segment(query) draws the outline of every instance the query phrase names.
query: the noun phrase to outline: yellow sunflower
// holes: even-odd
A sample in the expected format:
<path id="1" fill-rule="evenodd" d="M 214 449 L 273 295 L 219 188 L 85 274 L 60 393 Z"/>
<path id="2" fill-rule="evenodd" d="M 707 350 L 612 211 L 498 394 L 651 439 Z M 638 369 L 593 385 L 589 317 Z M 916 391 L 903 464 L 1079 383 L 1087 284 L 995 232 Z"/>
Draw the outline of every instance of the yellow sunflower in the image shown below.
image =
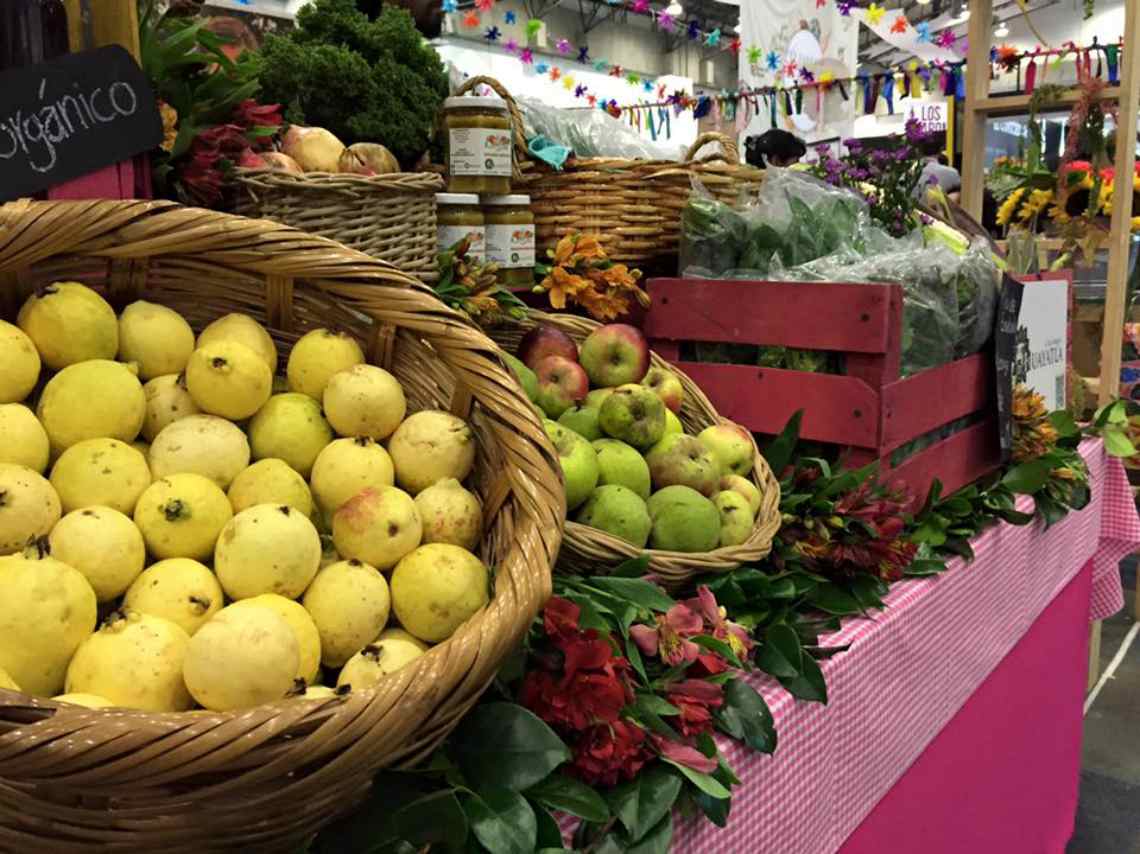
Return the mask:
<path id="1" fill-rule="evenodd" d="M 1062 199 L 1057 199 L 1048 210 L 1048 217 L 1054 222 L 1060 225 L 1068 224 L 1071 220 L 1071 216 L 1065 210 Z"/>
<path id="2" fill-rule="evenodd" d="M 1018 218 L 1022 223 L 1027 222 L 1047 208 L 1054 198 L 1054 194 L 1052 190 L 1048 190 L 1036 189 L 1031 192 L 1029 198 L 1024 204 L 1018 214 Z"/>
<path id="3" fill-rule="evenodd" d="M 1026 188 L 1018 188 L 1012 192 L 1002 204 L 999 209 L 996 215 L 996 221 L 997 225 L 1002 226 L 1008 225 L 1012 218 L 1026 192 Z"/>

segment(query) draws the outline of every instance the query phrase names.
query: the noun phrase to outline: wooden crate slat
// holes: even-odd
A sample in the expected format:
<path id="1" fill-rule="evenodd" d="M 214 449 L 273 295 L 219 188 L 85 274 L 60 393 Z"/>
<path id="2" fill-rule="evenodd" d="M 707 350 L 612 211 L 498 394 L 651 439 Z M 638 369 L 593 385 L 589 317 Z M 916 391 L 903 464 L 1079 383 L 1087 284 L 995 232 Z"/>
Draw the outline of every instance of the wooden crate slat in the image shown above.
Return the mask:
<path id="1" fill-rule="evenodd" d="M 992 362 L 985 354 L 979 353 L 963 359 L 923 371 L 913 376 L 893 382 L 883 388 L 883 430 L 881 450 L 888 452 L 949 422 L 986 408 L 992 399 L 994 379 Z"/>
<path id="2" fill-rule="evenodd" d="M 812 440 L 874 449 L 879 445 L 879 395 L 874 389 L 856 378 L 740 365 L 678 362 L 677 367 L 693 379 L 714 404 L 720 414 L 757 432 L 773 434 L 779 433 L 796 410 L 804 409 L 801 435 Z"/>
<path id="3" fill-rule="evenodd" d="M 938 479 L 942 484 L 945 496 L 977 480 L 995 469 L 1000 463 L 996 419 L 988 418 L 918 453 L 883 475 L 887 481 L 904 480 L 919 501 L 923 501 L 933 480 Z"/>
<path id="4" fill-rule="evenodd" d="M 812 283 L 682 279 L 653 279 L 648 285 L 654 303 L 646 318 L 645 333 L 650 338 L 762 345 L 782 345 L 796 348 L 882 355 L 888 351 L 890 328 L 890 286 L 842 283 Z M 758 288 L 762 288 L 763 302 L 757 303 Z"/>

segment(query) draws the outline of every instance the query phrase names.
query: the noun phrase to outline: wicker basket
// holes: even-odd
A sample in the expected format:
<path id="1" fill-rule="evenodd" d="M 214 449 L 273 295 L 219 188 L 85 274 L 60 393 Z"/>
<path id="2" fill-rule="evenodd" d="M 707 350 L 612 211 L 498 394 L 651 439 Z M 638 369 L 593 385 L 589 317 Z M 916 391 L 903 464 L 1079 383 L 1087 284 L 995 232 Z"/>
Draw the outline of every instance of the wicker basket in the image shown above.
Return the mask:
<path id="1" fill-rule="evenodd" d="M 536 415 L 492 342 L 413 280 L 384 263 L 285 226 L 161 202 L 113 201 L 38 203 L 23 201 L 0 207 L 0 317 L 12 318 L 23 296 L 37 285 L 62 278 L 79 279 L 101 290 L 117 307 L 138 297 L 175 307 L 197 328 L 224 312 L 245 311 L 268 325 L 279 345 L 289 345 L 308 329 L 325 325 L 357 335 L 372 362 L 386 366 L 401 380 L 411 408 L 446 408 L 469 419 L 479 440 L 473 487 L 485 503 L 484 560 L 497 571 L 493 600 L 450 638 L 370 690 L 328 700 L 291 700 L 232 713 L 155 714 L 124 710 L 89 710 L 0 690 L 0 851 L 294 851 L 320 824 L 359 802 L 375 770 L 419 761 L 439 743 L 476 700 L 508 653 L 515 649 L 551 589 L 551 567 L 560 542 L 565 503 L 556 459 Z"/>
<path id="2" fill-rule="evenodd" d="M 388 262 L 429 285 L 438 280 L 437 213 L 435 194 L 444 188 L 440 175 L 426 172 L 385 174 L 373 176 L 320 173 L 292 174 L 263 169 L 241 169 L 236 172 L 237 193 L 236 212 L 249 217 L 270 219 L 307 232 L 335 240 L 351 248 Z"/>
<path id="3" fill-rule="evenodd" d="M 671 589 L 683 588 L 692 579 L 703 574 L 731 571 L 746 563 L 757 561 L 768 555 L 781 522 L 779 482 L 758 450 L 754 453 L 754 468 L 751 478 L 761 490 L 762 500 L 752 533 L 745 543 L 697 554 L 654 550 L 640 550 L 625 541 L 600 530 L 568 520 L 556 567 L 575 573 L 597 575 L 641 554 L 650 556 L 649 571 L 659 576 L 664 584 Z M 562 314 L 546 314 L 532 310 L 528 319 L 521 322 L 509 322 L 488 329 L 488 334 L 507 351 L 514 353 L 523 335 L 536 324 L 551 325 L 564 331 L 579 344 L 600 325 L 593 320 Z M 706 427 L 724 422 L 700 389 L 692 380 L 653 352 L 651 366 L 667 368 L 679 377 L 685 397 L 679 416 L 688 434 L 698 432 Z"/>
<path id="4" fill-rule="evenodd" d="M 690 148 L 684 163 L 614 158 L 571 158 L 560 172 L 528 159 L 521 115 L 508 91 L 494 78 L 476 77 L 463 82 L 460 94 L 482 84 L 490 87 L 507 101 L 515 127 L 516 160 L 520 166 L 514 182 L 516 191 L 529 194 L 536 222 L 536 248 L 541 258 L 567 233 L 578 232 L 597 234 L 612 261 L 675 274 L 680 241 L 681 213 L 690 198 L 694 177 L 718 200 L 734 204 L 742 192 L 755 192 L 763 181 L 764 171 L 740 163 L 736 140 L 719 133 L 703 133 Z M 720 142 L 724 152 L 694 161 L 695 155 L 709 142 Z"/>

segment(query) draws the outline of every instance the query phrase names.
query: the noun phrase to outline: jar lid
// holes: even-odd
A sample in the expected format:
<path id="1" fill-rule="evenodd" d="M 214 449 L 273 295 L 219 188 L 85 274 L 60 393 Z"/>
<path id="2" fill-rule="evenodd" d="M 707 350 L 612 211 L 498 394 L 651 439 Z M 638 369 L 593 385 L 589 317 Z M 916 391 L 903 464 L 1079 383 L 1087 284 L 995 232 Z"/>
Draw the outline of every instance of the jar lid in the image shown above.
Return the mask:
<path id="1" fill-rule="evenodd" d="M 485 109 L 504 113 L 508 112 L 507 102 L 500 97 L 454 96 L 444 100 L 442 109 L 465 109 L 472 108 Z"/>
<path id="2" fill-rule="evenodd" d="M 528 206 L 532 203 L 529 195 L 505 195 L 483 196 L 482 201 L 484 205 L 503 206 L 511 205 Z"/>
<path id="3" fill-rule="evenodd" d="M 478 195 L 465 193 L 436 193 L 435 196 L 437 204 L 446 205 L 478 205 L 480 201 Z"/>

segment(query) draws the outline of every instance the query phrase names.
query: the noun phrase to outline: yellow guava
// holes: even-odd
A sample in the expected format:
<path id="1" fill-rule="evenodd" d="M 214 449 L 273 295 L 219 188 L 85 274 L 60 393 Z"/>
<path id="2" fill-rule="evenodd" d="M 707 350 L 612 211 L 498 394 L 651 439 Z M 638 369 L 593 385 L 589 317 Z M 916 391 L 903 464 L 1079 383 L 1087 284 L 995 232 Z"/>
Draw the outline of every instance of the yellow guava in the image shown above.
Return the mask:
<path id="1" fill-rule="evenodd" d="M 320 635 L 322 663 L 330 667 L 341 667 L 352 655 L 377 638 L 387 623 L 390 612 L 390 598 L 388 585 L 382 574 L 375 568 L 357 560 L 347 560 L 334 563 L 320 570 L 305 593 L 302 602 L 316 625 Z"/>
<path id="2" fill-rule="evenodd" d="M 91 694 L 108 699 L 116 706 L 159 712 L 185 711 L 194 705 L 181 675 L 190 637 L 180 626 L 163 618 L 131 611 L 113 613 L 100 628 L 79 646 L 67 669 L 65 693 Z"/>
<path id="3" fill-rule="evenodd" d="M 235 477 L 250 464 L 250 447 L 245 434 L 232 422 L 214 415 L 198 414 L 182 418 L 168 425 L 152 441 L 148 455 L 148 460 L 153 477 L 158 478 L 180 473 L 195 473 L 211 479 L 222 489 L 227 489 Z"/>
<path id="4" fill-rule="evenodd" d="M 51 698 L 53 701 L 75 705 L 91 709 L 96 709 L 112 707 L 116 705 L 106 698 L 91 694 L 81 693 L 71 693 L 67 694 L 61 694 Z"/>
<path id="5" fill-rule="evenodd" d="M 210 559 L 219 535 L 234 514 L 224 492 L 212 481 L 200 475 L 189 473 L 180 473 L 156 480 L 141 496 L 134 511 L 134 521 L 142 533 L 150 553 L 160 559 L 183 557 L 199 560 Z"/>
<path id="6" fill-rule="evenodd" d="M 228 606 L 221 610 L 191 638 L 183 667 L 183 679 L 193 698 L 205 708 L 218 711 L 246 708 L 283 699 L 291 692 L 298 669 L 300 657 L 296 636 L 286 620 L 270 608 Z"/>
<path id="7" fill-rule="evenodd" d="M 41 367 L 40 357 L 31 338 L 17 326 L 0 319 L 0 403 L 12 403 L 24 400 L 31 393 L 38 380 Z"/>
<path id="8" fill-rule="evenodd" d="M 269 400 L 272 384 L 272 374 L 262 358 L 249 347 L 231 340 L 221 340 L 199 348 L 192 353 L 186 368 L 186 382 L 187 388 L 196 405 L 204 412 L 235 420 L 249 418 Z"/>
<path id="9" fill-rule="evenodd" d="M 189 324 L 179 313 L 162 305 L 139 300 L 125 307 L 119 318 L 119 360 L 138 363 L 140 378 L 147 380 L 164 375 L 177 374 L 184 370 L 195 345 L 194 334 Z"/>
<path id="10" fill-rule="evenodd" d="M 357 364 L 330 376 L 322 398 L 326 418 L 339 435 L 349 437 L 366 436 L 379 441 L 391 434 L 405 417 L 407 405 L 403 389 L 394 376 L 384 369 L 366 364 Z"/>
<path id="11" fill-rule="evenodd" d="M 325 388 L 333 374 L 365 362 L 363 352 L 356 340 L 347 334 L 334 332 L 322 327 L 311 331 L 300 338 L 293 347 L 288 358 L 286 373 L 291 391 L 306 394 L 318 401 L 322 400 Z"/>
<path id="12" fill-rule="evenodd" d="M 0 668 L 0 690 L 6 690 L 19 692 L 22 690 L 12 677 L 2 668 Z"/>
<path id="13" fill-rule="evenodd" d="M 146 405 L 142 434 L 148 442 L 152 442 L 164 428 L 175 421 L 201 412 L 186 388 L 184 374 L 171 374 L 156 377 L 147 382 L 143 388 Z"/>
<path id="14" fill-rule="evenodd" d="M 132 514 L 138 499 L 151 483 L 152 477 L 144 455 L 134 447 L 116 439 L 96 438 L 75 443 L 61 454 L 52 469 L 51 482 L 60 498 L 63 510 L 67 512 L 93 505 L 107 506 L 125 514 Z"/>
<path id="15" fill-rule="evenodd" d="M 48 537 L 52 556 L 77 569 L 87 578 L 99 602 L 107 602 L 122 595 L 143 570 L 146 556 L 145 545 L 141 534 L 131 519 L 119 511 L 103 506 L 94 506 L 70 512 L 57 523 Z"/>
<path id="16" fill-rule="evenodd" d="M 48 481 L 35 471 L 24 466 L 0 462 L 0 555 L 9 555 L 21 550 L 31 541 L 47 535 L 60 518 L 61 510 L 59 497 Z"/>
<path id="17" fill-rule="evenodd" d="M 253 350 L 264 361 L 272 374 L 277 370 L 277 349 L 267 330 L 251 317 L 243 314 L 233 313 L 217 319 L 204 328 L 198 337 L 196 346 L 200 348 L 224 340 L 235 341 Z"/>
<path id="18" fill-rule="evenodd" d="M 393 462 L 397 484 L 414 495 L 443 478 L 452 478 L 461 481 L 470 473 L 474 463 L 476 443 L 473 431 L 465 421 L 449 413 L 435 410 L 425 410 L 411 415 L 401 423 L 389 440 L 388 450 Z"/>
<path id="19" fill-rule="evenodd" d="M 308 685 L 304 691 L 294 695 L 297 698 L 310 700 L 315 699 L 326 699 L 338 696 L 337 691 L 330 687 L 321 685 Z"/>
<path id="20" fill-rule="evenodd" d="M 48 465 L 50 449 L 48 437 L 39 421 L 29 408 L 19 403 L 2 403 L 0 407 L 0 463 L 10 463 L 24 466 L 42 474 Z"/>
<path id="21" fill-rule="evenodd" d="M 297 640 L 299 653 L 299 664 L 295 677 L 310 685 L 315 681 L 319 672 L 321 655 L 320 638 L 319 632 L 311 616 L 300 603 L 276 594 L 263 594 L 234 603 L 230 608 L 245 607 L 263 607 L 271 609 L 288 623 Z"/>
<path id="22" fill-rule="evenodd" d="M 392 573 L 391 584 L 392 606 L 403 627 L 419 639 L 430 642 L 439 642 L 447 639 L 465 622 L 489 601 L 489 572 L 478 557 L 457 546 L 444 543 L 434 543 L 421 546 L 401 560 Z"/>
<path id="23" fill-rule="evenodd" d="M 257 460 L 269 458 L 282 459 L 307 479 L 319 453 L 333 440 L 333 431 L 321 413 L 320 403 L 308 396 L 297 392 L 273 395 L 250 421 L 249 432 L 253 458 Z"/>
<path id="24" fill-rule="evenodd" d="M 128 609 L 164 618 L 178 625 L 191 636 L 224 606 L 224 593 L 214 573 L 197 561 L 185 558 L 174 558 L 157 562 L 146 568 L 127 589 L 122 605 Z"/>
<path id="25" fill-rule="evenodd" d="M 258 504 L 283 504 L 293 507 L 306 517 L 312 517 L 313 499 L 308 485 L 299 473 L 281 459 L 267 458 L 254 463 L 239 473 L 231 483 L 227 493 L 235 514 Z"/>
<path id="26" fill-rule="evenodd" d="M 404 556 L 420 545 L 422 537 L 422 522 L 414 501 L 408 494 L 395 487 L 383 487 L 379 489 L 365 489 L 343 504 L 333 516 L 333 540 L 338 552 L 346 557 L 359 559 L 382 570 L 392 567 Z"/>
<path id="27" fill-rule="evenodd" d="M 54 451 L 59 452 L 83 440 L 93 438 L 115 438 L 128 443 L 138 436 L 145 416 L 146 404 L 142 387 L 130 366 L 108 360 L 90 360 L 67 366 L 48 381 L 40 398 L 37 413 L 47 433 Z"/>
<path id="28" fill-rule="evenodd" d="M 380 444 L 367 437 L 337 439 L 328 444 L 320 453 L 313 464 L 310 477 L 313 493 L 319 507 L 328 520 L 345 502 L 366 488 L 378 489 L 394 486 L 394 471 L 389 454 Z"/>
<path id="29" fill-rule="evenodd" d="M 358 691 L 374 687 L 383 676 L 395 672 L 427 651 L 428 646 L 404 630 L 398 629 L 387 629 L 377 639 L 352 656 L 342 669 L 338 677 L 337 686 L 348 685 Z"/>
<path id="30" fill-rule="evenodd" d="M 214 554 L 214 570 L 229 599 L 240 600 L 271 592 L 291 599 L 301 596 L 318 571 L 322 551 L 319 534 L 308 517 L 288 505 L 261 504 L 244 510 L 234 516 L 221 533 Z"/>
<path id="31" fill-rule="evenodd" d="M 477 496 L 467 490 L 455 479 L 449 478 L 439 481 L 420 492 L 414 499 L 423 524 L 423 543 L 443 542 L 456 545 L 473 552 L 481 539 L 483 522 L 481 505 Z"/>
<path id="32" fill-rule="evenodd" d="M 57 282 L 38 291 L 28 298 L 18 313 L 17 324 L 33 341 L 44 363 L 53 370 L 60 370 L 70 365 L 89 360 L 111 360 L 115 358 L 119 345 L 118 321 L 112 308 L 97 292 L 78 282 Z"/>
<path id="33" fill-rule="evenodd" d="M 25 692 L 38 696 L 49 697 L 61 693 L 68 664 L 80 643 L 95 630 L 97 615 L 97 605 L 94 591 L 79 571 L 52 557 L 14 555 L 0 559 L 0 665 Z"/>

